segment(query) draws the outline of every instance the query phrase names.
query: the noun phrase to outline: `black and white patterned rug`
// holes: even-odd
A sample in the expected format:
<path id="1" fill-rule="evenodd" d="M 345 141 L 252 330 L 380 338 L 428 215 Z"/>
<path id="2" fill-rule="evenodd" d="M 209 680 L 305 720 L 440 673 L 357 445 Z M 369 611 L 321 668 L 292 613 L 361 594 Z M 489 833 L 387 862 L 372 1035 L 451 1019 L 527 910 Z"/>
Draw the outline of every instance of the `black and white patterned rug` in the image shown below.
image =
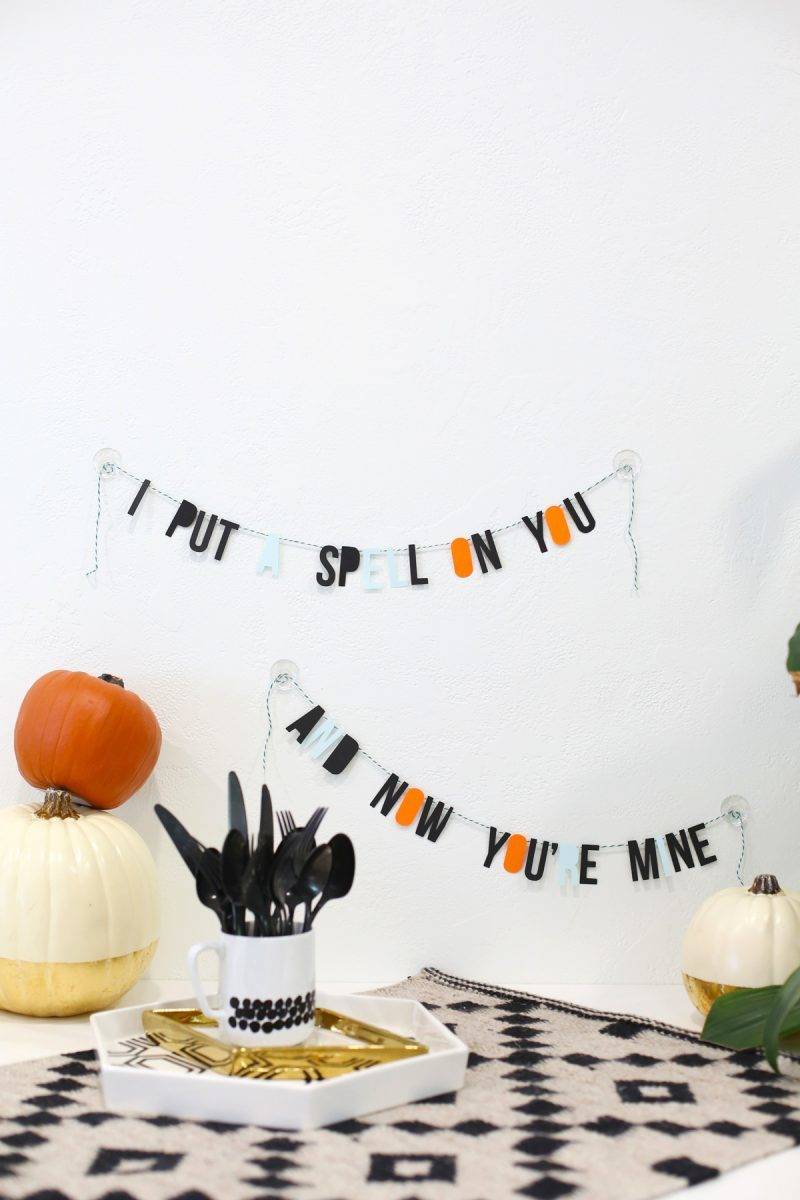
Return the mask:
<path id="1" fill-rule="evenodd" d="M 115 1115 L 103 1109 L 92 1050 L 18 1064 L 0 1070 L 0 1196 L 5 1200 L 362 1200 L 497 1200 L 518 1196 L 544 1200 L 643 1200 L 712 1178 L 734 1167 L 800 1143 L 800 1082 L 772 1074 L 755 1052 L 732 1052 L 706 1045 L 687 1032 L 637 1018 L 602 1013 L 463 980 L 429 969 L 382 994 L 414 997 L 433 1010 L 472 1048 L 466 1084 L 460 1092 L 314 1131 L 288 1134 L 250 1127 Z"/>

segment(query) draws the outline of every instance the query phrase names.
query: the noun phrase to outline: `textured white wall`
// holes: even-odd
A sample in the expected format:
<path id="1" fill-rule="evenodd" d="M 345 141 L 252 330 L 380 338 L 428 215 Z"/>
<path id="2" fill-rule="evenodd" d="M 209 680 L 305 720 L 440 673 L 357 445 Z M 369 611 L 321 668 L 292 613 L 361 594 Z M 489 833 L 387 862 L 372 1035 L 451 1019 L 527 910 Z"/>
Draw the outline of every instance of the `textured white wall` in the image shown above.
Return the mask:
<path id="1" fill-rule="evenodd" d="M 782 669 L 787 635 L 800 617 L 798 427 L 800 20 L 794 3 L 597 2 L 456 4 L 6 3 L 0 45 L 4 187 L 3 507 L 2 802 L 25 799 L 10 743 L 17 704 L 31 680 L 55 666 L 121 673 L 155 707 L 166 737 L 155 779 L 121 811 L 154 848 L 164 892 L 164 930 L 154 975 L 182 975 L 186 945 L 212 928 L 151 811 L 160 798 L 208 840 L 222 830 L 226 771 L 234 765 L 256 801 L 268 666 L 279 656 L 297 659 L 307 688 L 373 753 L 433 792 L 501 825 L 579 840 L 654 833 L 714 814 L 727 792 L 744 792 L 755 808 L 746 872 L 768 868 L 797 885 L 799 714 Z M 736 835 L 722 827 L 712 837 L 719 865 L 636 891 L 619 856 L 603 859 L 600 886 L 572 895 L 482 868 L 483 835 L 454 823 L 434 848 L 368 809 L 377 775 L 362 761 L 335 783 L 282 737 L 269 770 L 276 800 L 302 810 L 327 801 L 359 851 L 358 887 L 320 923 L 322 973 L 339 978 L 396 977 L 426 962 L 476 976 L 524 980 L 674 980 L 681 929 L 702 895 L 733 881 Z M 313 555 L 287 550 L 280 581 L 255 576 L 256 543 L 237 536 L 219 565 L 162 536 L 171 510 L 149 499 L 134 523 L 124 513 L 132 489 L 111 484 L 98 580 L 85 581 L 93 523 L 92 454 L 115 445 L 128 468 L 231 517 L 307 538 L 374 545 L 432 541 L 515 518 L 598 477 L 625 444 L 641 452 L 642 595 L 632 596 L 623 488 L 614 482 L 594 494 L 599 530 L 562 554 L 540 558 L 524 529 L 505 536 L 503 571 L 462 584 L 432 559 L 430 588 L 373 593 L 316 587 Z"/>

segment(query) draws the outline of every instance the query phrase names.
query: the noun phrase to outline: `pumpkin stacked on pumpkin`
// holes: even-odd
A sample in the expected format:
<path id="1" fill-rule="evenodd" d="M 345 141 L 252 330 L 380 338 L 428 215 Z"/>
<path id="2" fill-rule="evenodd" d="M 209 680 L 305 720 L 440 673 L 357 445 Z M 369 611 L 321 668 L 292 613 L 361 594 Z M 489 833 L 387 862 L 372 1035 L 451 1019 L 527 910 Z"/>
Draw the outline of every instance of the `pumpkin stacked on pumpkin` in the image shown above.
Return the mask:
<path id="1" fill-rule="evenodd" d="M 82 672 L 52 671 L 35 682 L 23 700 L 15 728 L 15 750 L 20 773 L 33 787 L 45 790 L 43 801 L 0 810 L 0 1008 L 37 1016 L 71 1015 L 111 1006 L 133 985 L 151 960 L 157 941 L 157 896 L 155 864 L 143 840 L 129 825 L 105 810 L 118 807 L 143 785 L 155 766 L 161 748 L 161 731 L 152 710 L 117 678 L 106 674 L 96 678 Z M 77 807 L 73 796 L 91 807 Z"/>
<path id="2" fill-rule="evenodd" d="M 682 960 L 683 981 L 690 998 L 700 1013 L 705 1015 L 718 997 L 732 991 L 781 985 L 800 964 L 800 894 L 782 889 L 774 875 L 762 874 L 757 876 L 749 889 L 734 887 L 724 889 L 707 898 L 693 917 L 684 938 Z"/>

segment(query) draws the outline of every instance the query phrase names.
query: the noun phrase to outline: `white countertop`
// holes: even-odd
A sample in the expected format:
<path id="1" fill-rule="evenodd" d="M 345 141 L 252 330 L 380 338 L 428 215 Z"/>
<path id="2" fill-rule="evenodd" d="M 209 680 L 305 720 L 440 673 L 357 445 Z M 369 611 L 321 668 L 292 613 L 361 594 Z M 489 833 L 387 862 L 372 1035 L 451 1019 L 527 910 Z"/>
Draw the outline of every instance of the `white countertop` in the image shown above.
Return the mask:
<path id="1" fill-rule="evenodd" d="M 516 983 L 509 986 L 538 995 L 555 998 L 606 1011 L 635 1014 L 698 1031 L 701 1024 L 681 985 L 527 985 Z M 92 1047 L 93 1043 L 88 1017 L 54 1019 L 22 1017 L 0 1011 L 0 1065 Z M 751 1200 L 771 1194 L 793 1196 L 798 1193 L 800 1182 L 800 1150 L 798 1146 L 728 1173 L 719 1179 L 691 1188 L 692 1200 Z M 144 981 L 137 984 L 123 999 L 121 1006 L 152 1002 L 157 1004 L 185 997 L 190 990 L 186 981 Z M 325 990 L 337 992 L 364 991 L 390 981 L 375 981 L 358 984 L 323 982 Z M 671 1195 L 689 1195 L 689 1188 Z"/>

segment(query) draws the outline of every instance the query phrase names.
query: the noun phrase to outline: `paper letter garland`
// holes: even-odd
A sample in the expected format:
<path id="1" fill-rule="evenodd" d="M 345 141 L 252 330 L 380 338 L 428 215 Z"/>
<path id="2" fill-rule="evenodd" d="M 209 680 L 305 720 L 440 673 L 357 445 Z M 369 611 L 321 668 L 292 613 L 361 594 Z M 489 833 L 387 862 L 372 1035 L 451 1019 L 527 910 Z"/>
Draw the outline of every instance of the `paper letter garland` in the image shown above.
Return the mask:
<path id="1" fill-rule="evenodd" d="M 745 845 L 743 805 L 732 805 L 733 797 L 723 802 L 722 811 L 714 817 L 671 832 L 611 844 L 546 840 L 517 832 L 501 831 L 449 806 L 385 768 L 350 735 L 344 732 L 307 694 L 291 675 L 281 674 L 274 678 L 267 693 L 268 731 L 264 749 L 264 762 L 272 725 L 270 702 L 272 689 L 278 684 L 295 689 L 311 706 L 285 728 L 296 736 L 297 742 L 331 774 L 339 775 L 360 753 L 387 777 L 368 799 L 369 807 L 402 827 L 413 828 L 417 836 L 436 844 L 453 817 L 482 829 L 488 834 L 482 866 L 490 870 L 498 864 L 507 874 L 522 874 L 534 884 L 554 874 L 560 887 L 589 887 L 598 885 L 599 854 L 606 851 L 626 851 L 632 882 L 646 882 L 717 862 L 716 854 L 710 853 L 706 830 L 717 822 L 728 821 L 740 830 L 741 851 L 736 871 L 740 884 Z"/>
<path id="2" fill-rule="evenodd" d="M 541 555 L 569 546 L 578 534 L 585 535 L 596 530 L 596 520 L 586 499 L 588 493 L 615 477 L 629 483 L 630 501 L 626 534 L 633 552 L 634 590 L 638 590 L 638 554 L 632 530 L 635 507 L 635 482 L 638 471 L 638 455 L 625 451 L 616 457 L 614 470 L 583 489 L 564 497 L 561 503 L 546 505 L 532 516 L 527 514 L 499 528 L 479 530 L 440 543 L 421 545 L 411 542 L 396 548 L 362 548 L 347 544 L 318 544 L 252 528 L 201 507 L 189 498 L 178 499 L 152 484 L 151 479 L 140 479 L 121 467 L 113 450 L 98 454 L 97 507 L 92 567 L 86 575 L 95 575 L 99 566 L 99 536 L 102 499 L 101 484 L 104 477 L 119 475 L 138 485 L 127 510 L 129 516 L 136 515 L 152 494 L 172 504 L 173 512 L 163 532 L 169 539 L 183 540 L 193 552 L 221 562 L 235 533 L 253 536 L 259 540 L 259 554 L 254 566 L 255 575 L 279 579 L 282 544 L 313 550 L 316 557 L 314 577 L 319 587 L 340 589 L 359 585 L 366 591 L 429 586 L 431 576 L 422 556 L 437 551 L 448 551 L 449 568 L 457 579 L 464 580 L 500 571 L 504 566 L 497 537 L 513 529 L 524 527 L 531 535 L 533 545 Z"/>

